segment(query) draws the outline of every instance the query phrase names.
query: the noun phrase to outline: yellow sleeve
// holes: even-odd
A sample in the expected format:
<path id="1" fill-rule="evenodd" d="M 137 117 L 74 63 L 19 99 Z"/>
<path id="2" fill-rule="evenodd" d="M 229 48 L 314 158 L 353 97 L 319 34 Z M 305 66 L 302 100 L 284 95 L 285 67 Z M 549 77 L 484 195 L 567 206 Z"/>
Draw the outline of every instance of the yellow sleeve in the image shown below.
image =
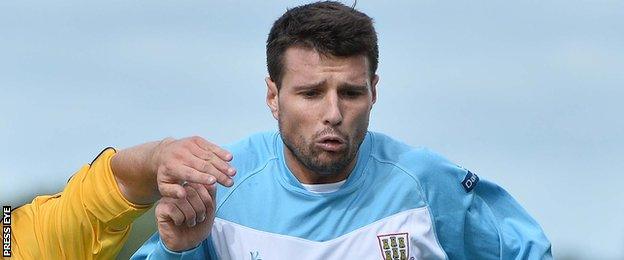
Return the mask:
<path id="1" fill-rule="evenodd" d="M 124 198 L 118 186 L 111 170 L 110 161 L 115 154 L 115 149 L 107 148 L 96 159 L 92 164 L 83 166 L 70 180 L 62 192 L 51 196 L 38 196 L 31 203 L 15 209 L 12 213 L 12 244 L 13 254 L 16 259 L 114 259 L 124 244 L 131 227 L 132 222 L 151 207 L 151 205 L 135 205 Z"/>

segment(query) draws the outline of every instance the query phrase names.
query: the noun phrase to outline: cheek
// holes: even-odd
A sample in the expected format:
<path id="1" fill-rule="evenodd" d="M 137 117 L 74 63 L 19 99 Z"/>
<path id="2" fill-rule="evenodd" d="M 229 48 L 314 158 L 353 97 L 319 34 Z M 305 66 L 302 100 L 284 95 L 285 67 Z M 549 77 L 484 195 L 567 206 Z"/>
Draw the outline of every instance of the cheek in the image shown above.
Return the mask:
<path id="1" fill-rule="evenodd" d="M 365 127 L 368 125 L 368 121 L 370 116 L 370 106 L 366 106 L 362 105 L 362 106 L 352 108 L 352 116 L 348 119 L 350 119 L 349 125 L 351 125 L 354 129 L 355 130 L 362 130 L 359 128 Z"/>
<path id="2" fill-rule="evenodd" d="M 314 115 L 311 114 L 309 109 L 306 109 L 298 106 L 288 105 L 282 105 L 279 109 L 279 121 L 282 126 L 283 130 L 286 130 L 290 132 L 289 134 L 294 136 L 305 135 L 305 130 L 312 120 Z"/>
<path id="3" fill-rule="evenodd" d="M 316 107 L 312 106 L 303 102 L 297 103 L 293 102 L 291 103 L 287 103 L 280 107 L 280 112 L 284 117 L 284 119 L 288 120 L 290 124 L 297 126 L 302 126 L 308 124 L 312 122 L 318 118 L 318 114 L 314 112 L 320 110 Z"/>

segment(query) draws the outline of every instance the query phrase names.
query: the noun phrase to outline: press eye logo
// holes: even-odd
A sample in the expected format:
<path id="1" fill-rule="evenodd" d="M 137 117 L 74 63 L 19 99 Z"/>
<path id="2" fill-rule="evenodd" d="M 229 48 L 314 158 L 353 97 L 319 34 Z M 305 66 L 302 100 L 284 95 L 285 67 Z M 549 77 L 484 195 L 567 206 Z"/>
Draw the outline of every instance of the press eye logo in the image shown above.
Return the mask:
<path id="1" fill-rule="evenodd" d="M 382 259 L 387 260 L 406 260 L 410 259 L 409 254 L 409 233 L 399 233 L 395 234 L 380 235 L 378 237 L 380 247 L 382 254 Z"/>
<path id="2" fill-rule="evenodd" d="M 3 218 L 2 223 L 3 229 L 2 227 L 3 239 L 3 257 L 10 257 L 11 255 L 11 207 L 9 206 L 3 206 Z"/>

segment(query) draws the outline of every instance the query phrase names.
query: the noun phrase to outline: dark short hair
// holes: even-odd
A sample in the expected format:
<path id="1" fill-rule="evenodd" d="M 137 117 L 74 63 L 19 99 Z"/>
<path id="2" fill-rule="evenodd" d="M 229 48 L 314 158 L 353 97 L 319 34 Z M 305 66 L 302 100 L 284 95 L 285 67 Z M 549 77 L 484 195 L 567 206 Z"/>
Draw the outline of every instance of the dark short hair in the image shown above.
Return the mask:
<path id="1" fill-rule="evenodd" d="M 378 63 L 378 52 L 377 35 L 373 26 L 373 19 L 354 8 L 335 1 L 324 1 L 304 5 L 289 9 L 278 19 L 274 23 L 268 36 L 266 49 L 267 59 L 267 64 L 269 75 L 279 88 L 283 76 L 284 54 L 289 47 L 298 46 L 314 49 L 324 56 L 328 54 L 338 57 L 348 57 L 358 55 L 365 55 L 368 60 L 371 78 L 375 73 Z"/>

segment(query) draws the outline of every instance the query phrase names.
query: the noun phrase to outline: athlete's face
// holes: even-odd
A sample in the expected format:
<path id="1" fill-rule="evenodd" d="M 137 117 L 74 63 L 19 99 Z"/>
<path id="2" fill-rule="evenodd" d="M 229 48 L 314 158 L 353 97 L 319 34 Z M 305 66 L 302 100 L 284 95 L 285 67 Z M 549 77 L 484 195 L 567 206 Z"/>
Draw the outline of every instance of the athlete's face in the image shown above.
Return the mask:
<path id="1" fill-rule="evenodd" d="M 278 121 L 281 134 L 289 153 L 308 170 L 318 174 L 326 175 L 339 174 L 353 164 L 359 147 L 366 133 L 371 109 L 376 99 L 376 91 L 377 75 L 371 77 L 368 70 L 367 58 L 363 55 L 344 58 L 344 57 L 323 56 L 314 50 L 300 47 L 291 47 L 285 51 L 283 76 L 279 92 L 275 83 L 270 78 L 266 79 L 268 87 L 267 102 L 274 116 Z"/>

